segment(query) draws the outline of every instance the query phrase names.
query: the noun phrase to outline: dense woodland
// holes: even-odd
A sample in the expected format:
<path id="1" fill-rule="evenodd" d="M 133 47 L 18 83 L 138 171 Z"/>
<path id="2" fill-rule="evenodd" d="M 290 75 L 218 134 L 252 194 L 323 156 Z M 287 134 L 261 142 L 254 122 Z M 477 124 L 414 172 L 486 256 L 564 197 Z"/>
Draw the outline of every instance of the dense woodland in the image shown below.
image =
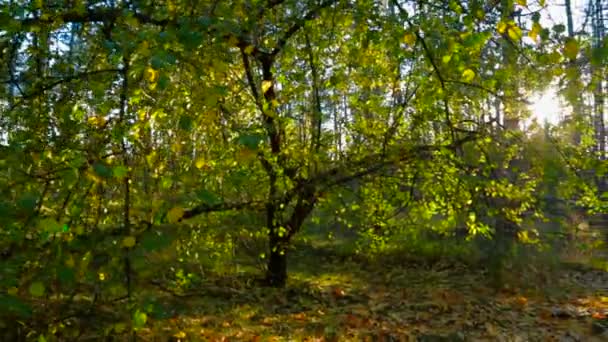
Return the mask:
<path id="1" fill-rule="evenodd" d="M 0 341 L 8 341 L 506 341 L 598 341 L 608 338 L 608 268 L 604 244 L 608 239 L 606 136 L 608 77 L 608 2 L 597 0 L 228 0 L 0 0 Z M 534 97 L 555 92 L 561 109 L 546 108 L 543 116 L 558 119 L 549 124 L 532 111 Z"/>

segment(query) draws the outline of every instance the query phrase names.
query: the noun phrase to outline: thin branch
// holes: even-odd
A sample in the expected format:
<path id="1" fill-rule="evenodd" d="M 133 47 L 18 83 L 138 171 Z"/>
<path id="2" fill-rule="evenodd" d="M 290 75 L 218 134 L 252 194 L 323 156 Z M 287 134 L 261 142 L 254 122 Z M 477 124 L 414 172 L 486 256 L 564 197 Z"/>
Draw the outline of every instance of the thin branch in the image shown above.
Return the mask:
<path id="1" fill-rule="evenodd" d="M 263 209 L 265 202 L 255 201 L 248 201 L 250 202 L 230 203 L 220 203 L 211 205 L 204 203 L 198 205 L 191 209 L 186 210 L 179 221 L 191 218 L 202 214 L 216 212 L 223 212 L 228 211 L 249 209 L 258 210 Z"/>
<path id="2" fill-rule="evenodd" d="M 420 33 L 419 29 L 415 29 L 414 33 L 417 39 L 416 40 L 420 42 L 422 46 L 428 61 L 431 64 L 440 83 L 440 85 L 443 91 L 443 104 L 445 116 L 446 123 L 451 134 L 452 141 L 455 141 L 455 133 L 453 129 L 450 115 L 447 89 L 445 79 L 442 75 L 440 70 L 438 66 L 435 62 L 433 54 L 430 49 L 426 42 Z M 410 27 L 414 28 L 415 26 L 411 21 L 407 12 L 399 3 L 397 0 L 392 0 L 393 4 L 397 7 L 400 13 L 407 15 L 405 18 L 406 21 Z"/>
<path id="3" fill-rule="evenodd" d="M 337 0 L 326 0 L 311 10 L 301 18 L 298 20 L 278 39 L 277 44 L 270 54 L 273 57 L 280 53 L 284 48 L 290 38 L 302 28 L 307 22 L 317 18 L 319 15 L 321 10 L 330 6 L 337 2 Z"/>
<path id="4" fill-rule="evenodd" d="M 27 100 L 37 96 L 61 84 L 67 83 L 78 79 L 85 78 L 96 75 L 104 73 L 117 72 L 121 72 L 122 69 L 111 68 L 113 69 L 106 69 L 96 70 L 90 71 L 68 76 L 50 83 L 40 86 L 31 92 L 20 97 L 18 101 L 14 103 L 9 109 L 10 112 Z"/>

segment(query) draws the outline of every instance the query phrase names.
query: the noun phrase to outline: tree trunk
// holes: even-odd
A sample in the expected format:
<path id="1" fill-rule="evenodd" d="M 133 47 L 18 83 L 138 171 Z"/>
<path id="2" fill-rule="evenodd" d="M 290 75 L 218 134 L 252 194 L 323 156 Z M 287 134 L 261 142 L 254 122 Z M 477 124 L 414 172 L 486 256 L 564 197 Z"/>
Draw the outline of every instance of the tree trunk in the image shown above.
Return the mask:
<path id="1" fill-rule="evenodd" d="M 267 208 L 267 216 L 269 231 L 269 255 L 266 278 L 266 282 L 269 286 L 276 287 L 284 287 L 287 279 L 287 250 L 293 237 L 300 229 L 306 219 L 312 211 L 317 201 L 315 186 L 308 186 L 298 196 L 292 213 L 289 219 L 280 223 L 277 222 L 276 218 L 281 216 L 275 210 L 276 206 L 270 205 Z"/>
<path id="2" fill-rule="evenodd" d="M 286 283 L 287 277 L 287 242 L 271 232 L 269 235 L 269 246 L 270 250 L 267 268 L 266 281 L 268 285 L 274 287 L 284 287 Z"/>

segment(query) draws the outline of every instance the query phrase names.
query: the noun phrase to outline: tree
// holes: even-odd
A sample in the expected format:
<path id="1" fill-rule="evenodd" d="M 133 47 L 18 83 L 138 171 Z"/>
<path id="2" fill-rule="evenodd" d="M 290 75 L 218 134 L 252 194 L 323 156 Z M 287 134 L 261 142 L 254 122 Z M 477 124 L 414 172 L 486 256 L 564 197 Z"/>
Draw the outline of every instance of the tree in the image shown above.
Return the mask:
<path id="1" fill-rule="evenodd" d="M 443 4 L 390 1 L 387 7 L 375 1 L 318 0 L 302 1 L 269 0 L 265 1 L 138 2 L 78 2 L 73 6 L 22 1 L 2 4 L 3 67 L 8 78 L 4 80 L 3 129 L 7 159 L 5 165 L 6 211 L 17 213 L 4 216 L 16 245 L 23 244 L 26 234 L 43 234 L 31 227 L 42 222 L 45 242 L 62 224 L 89 233 L 105 228 L 124 237 L 127 247 L 123 258 L 128 289 L 131 277 L 131 242 L 152 225 L 171 224 L 206 213 L 245 210 L 263 213 L 269 245 L 267 284 L 283 287 L 287 278 L 287 254 L 289 245 L 319 201 L 333 188 L 376 177 L 375 182 L 401 171 L 404 180 L 421 173 L 425 204 L 432 203 L 442 215 L 461 216 L 478 187 L 487 185 L 487 178 L 456 181 L 472 171 L 489 172 L 479 163 L 494 166 L 492 160 L 470 159 L 478 152 L 505 147 L 490 135 L 501 126 L 500 120 L 488 119 L 488 101 L 511 108 L 521 106 L 516 74 L 537 67 L 527 55 L 536 51 L 520 42 L 523 33 L 513 18 L 511 1 L 496 9 L 489 3 L 475 1 Z M 510 152 L 504 163 L 518 155 Z M 539 63 L 548 69 L 551 62 Z M 539 51 L 538 60 L 547 55 Z"/>

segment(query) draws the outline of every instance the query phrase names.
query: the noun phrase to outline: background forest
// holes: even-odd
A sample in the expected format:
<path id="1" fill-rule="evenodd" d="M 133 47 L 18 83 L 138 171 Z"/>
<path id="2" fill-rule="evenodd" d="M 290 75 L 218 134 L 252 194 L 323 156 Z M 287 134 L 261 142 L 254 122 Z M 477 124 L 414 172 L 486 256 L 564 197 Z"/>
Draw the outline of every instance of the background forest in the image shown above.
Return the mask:
<path id="1" fill-rule="evenodd" d="M 607 336 L 608 294 L 604 245 L 607 216 L 606 109 L 608 50 L 606 1 L 496 0 L 0 0 L 0 341 L 198 340 L 387 340 L 450 341 L 549 340 L 586 341 Z M 555 106 L 539 109 L 533 99 L 552 93 L 559 99 Z"/>

